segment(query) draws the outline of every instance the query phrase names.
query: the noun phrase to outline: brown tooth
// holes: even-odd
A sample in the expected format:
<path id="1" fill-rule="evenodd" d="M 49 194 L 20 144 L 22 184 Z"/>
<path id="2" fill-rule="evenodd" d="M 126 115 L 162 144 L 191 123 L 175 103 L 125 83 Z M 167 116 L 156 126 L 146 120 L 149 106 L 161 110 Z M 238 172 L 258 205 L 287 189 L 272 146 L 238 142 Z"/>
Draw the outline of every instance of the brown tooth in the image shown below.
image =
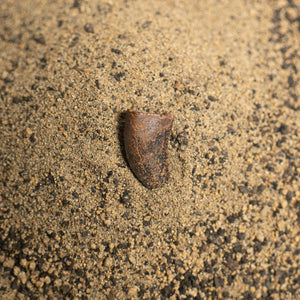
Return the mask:
<path id="1" fill-rule="evenodd" d="M 141 182 L 145 186 L 150 189 L 160 187 L 168 180 L 169 176 L 167 157 L 167 151 L 173 120 L 173 113 L 169 113 L 165 115 L 161 114 L 139 112 L 131 110 L 127 110 L 125 114 L 124 137 L 124 143 L 127 159 L 132 170 L 135 175 Z"/>

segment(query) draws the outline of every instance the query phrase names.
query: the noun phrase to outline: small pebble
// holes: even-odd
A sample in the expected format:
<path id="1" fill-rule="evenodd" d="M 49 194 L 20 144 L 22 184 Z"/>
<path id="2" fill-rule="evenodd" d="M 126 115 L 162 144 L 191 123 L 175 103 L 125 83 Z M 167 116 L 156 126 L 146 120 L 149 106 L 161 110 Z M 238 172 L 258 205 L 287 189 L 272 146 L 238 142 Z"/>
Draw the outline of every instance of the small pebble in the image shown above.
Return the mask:
<path id="1" fill-rule="evenodd" d="M 26 132 L 27 136 L 31 136 L 33 133 L 33 132 L 30 128 L 26 128 Z"/>
<path id="2" fill-rule="evenodd" d="M 28 261 L 25 259 L 21 259 L 20 264 L 22 267 L 26 268 L 27 264 L 28 266 Z"/>
<path id="3" fill-rule="evenodd" d="M 128 296 L 132 297 L 137 295 L 138 290 L 139 290 L 137 286 L 132 286 L 134 287 L 130 287 L 128 291 Z"/>
<path id="4" fill-rule="evenodd" d="M 8 268 L 12 269 L 15 263 L 16 262 L 12 259 L 10 258 L 6 260 L 5 260 L 3 264 L 3 266 Z"/>
<path id="5" fill-rule="evenodd" d="M 15 266 L 13 270 L 13 274 L 16 276 L 18 276 L 20 272 L 21 271 L 19 267 Z"/>
<path id="6" fill-rule="evenodd" d="M 95 243 L 91 243 L 90 248 L 93 250 L 95 250 L 97 247 Z"/>
<path id="7" fill-rule="evenodd" d="M 261 242 L 263 242 L 265 238 L 263 232 L 261 231 L 260 230 L 256 236 L 257 240 Z"/>
<path id="8" fill-rule="evenodd" d="M 27 280 L 27 277 L 25 272 L 23 271 L 21 271 L 18 275 L 18 277 L 22 283 L 23 284 L 25 284 Z"/>
<path id="9" fill-rule="evenodd" d="M 195 298 L 196 298 L 198 293 L 198 289 L 196 288 L 191 288 L 189 291 L 189 295 Z"/>
<path id="10" fill-rule="evenodd" d="M 51 278 L 48 276 L 46 276 L 45 278 L 45 282 L 44 280 L 45 284 L 50 284 L 51 282 Z"/>
<path id="11" fill-rule="evenodd" d="M 17 295 L 17 299 L 20 300 L 21 300 L 25 299 L 25 295 L 21 293 L 18 293 Z"/>
<path id="12" fill-rule="evenodd" d="M 131 199 L 130 195 L 128 190 L 125 190 L 123 193 L 123 194 L 120 199 L 120 202 L 124 204 L 129 204 Z"/>
<path id="13" fill-rule="evenodd" d="M 104 262 L 104 266 L 107 267 L 111 267 L 113 263 L 113 259 L 109 256 L 105 258 Z"/>
<path id="14" fill-rule="evenodd" d="M 86 23 L 84 26 L 84 30 L 88 33 L 94 33 L 94 28 L 92 24 L 90 23 Z"/>
<path id="15" fill-rule="evenodd" d="M 54 286 L 58 287 L 59 288 L 62 284 L 62 280 L 60 279 L 56 279 L 54 282 Z"/>
<path id="16" fill-rule="evenodd" d="M 34 287 L 32 283 L 28 280 L 26 283 L 26 287 L 31 291 L 35 290 L 34 289 Z"/>
<path id="17" fill-rule="evenodd" d="M 134 266 L 136 263 L 136 257 L 135 256 L 130 254 L 128 257 L 128 259 Z"/>
<path id="18" fill-rule="evenodd" d="M 41 288 L 42 288 L 44 284 L 44 280 L 41 279 L 35 282 L 36 287 L 40 289 Z"/>
<path id="19" fill-rule="evenodd" d="M 111 224 L 111 220 L 109 219 L 104 219 L 103 224 L 107 227 L 109 227 Z"/>
<path id="20" fill-rule="evenodd" d="M 34 261 L 30 261 L 29 264 L 29 270 L 34 271 L 36 267 L 36 263 Z"/>

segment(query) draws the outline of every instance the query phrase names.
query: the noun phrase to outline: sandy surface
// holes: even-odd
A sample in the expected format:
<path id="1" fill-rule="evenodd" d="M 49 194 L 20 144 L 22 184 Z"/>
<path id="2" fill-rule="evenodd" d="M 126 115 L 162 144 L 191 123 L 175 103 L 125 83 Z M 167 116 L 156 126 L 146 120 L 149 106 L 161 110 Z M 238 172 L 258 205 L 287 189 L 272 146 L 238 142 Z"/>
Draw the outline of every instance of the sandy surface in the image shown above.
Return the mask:
<path id="1" fill-rule="evenodd" d="M 300 212 L 300 120 L 299 83 L 300 61 L 300 2 L 295 0 L 265 1 L 217 0 L 201 1 L 95 1 L 5 0 L 0 2 L 0 207 L 0 299 L 300 299 L 300 239 L 299 234 Z M 133 176 L 122 152 L 122 112 L 128 109 L 153 112 L 174 112 L 174 121 L 169 148 L 170 181 L 160 189 L 148 190 Z"/>

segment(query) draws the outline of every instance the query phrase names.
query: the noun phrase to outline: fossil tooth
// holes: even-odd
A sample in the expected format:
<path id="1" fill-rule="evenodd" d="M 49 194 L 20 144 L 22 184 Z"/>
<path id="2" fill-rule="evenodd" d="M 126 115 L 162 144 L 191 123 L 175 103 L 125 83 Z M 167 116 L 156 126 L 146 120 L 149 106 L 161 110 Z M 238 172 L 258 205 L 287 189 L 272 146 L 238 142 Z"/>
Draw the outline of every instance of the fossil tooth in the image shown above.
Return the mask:
<path id="1" fill-rule="evenodd" d="M 127 110 L 125 114 L 124 137 L 124 143 L 127 159 L 133 172 L 143 185 L 150 189 L 156 188 L 161 186 L 169 179 L 169 172 L 167 158 L 167 149 L 173 121 L 173 113 L 169 113 L 165 115 L 161 114 L 139 112 L 131 110 Z"/>

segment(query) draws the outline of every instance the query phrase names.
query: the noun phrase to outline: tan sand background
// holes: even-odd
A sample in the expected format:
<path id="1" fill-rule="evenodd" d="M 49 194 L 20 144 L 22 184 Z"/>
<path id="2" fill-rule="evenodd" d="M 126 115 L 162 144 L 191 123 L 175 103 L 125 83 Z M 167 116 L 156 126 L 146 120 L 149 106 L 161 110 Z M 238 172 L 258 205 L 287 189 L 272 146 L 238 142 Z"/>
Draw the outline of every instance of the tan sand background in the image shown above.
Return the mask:
<path id="1" fill-rule="evenodd" d="M 1 211 L 0 270 L 0 299 L 300 299 L 300 239 L 299 235 L 300 157 L 299 77 L 300 67 L 300 4 L 299 0 L 259 1 L 224 0 L 192 1 L 169 0 L 161 1 L 102 1 L 66 0 L 17 1 L 5 0 L 0 2 L 0 196 Z M 152 112 L 174 112 L 174 122 L 169 147 L 170 181 L 159 190 L 147 190 L 133 175 L 124 158 L 122 147 L 122 113 L 129 108 Z"/>

